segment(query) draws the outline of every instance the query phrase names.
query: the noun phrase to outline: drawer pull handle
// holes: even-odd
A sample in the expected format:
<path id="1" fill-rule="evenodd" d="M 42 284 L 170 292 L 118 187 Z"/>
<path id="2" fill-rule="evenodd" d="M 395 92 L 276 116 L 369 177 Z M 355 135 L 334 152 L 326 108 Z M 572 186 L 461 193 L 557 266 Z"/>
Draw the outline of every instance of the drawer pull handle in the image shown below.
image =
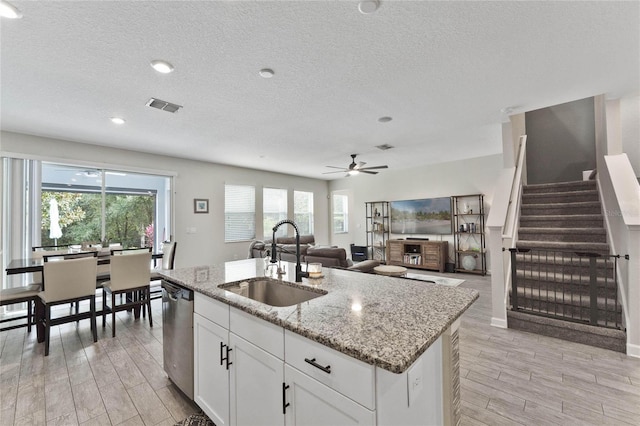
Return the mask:
<path id="1" fill-rule="evenodd" d="M 316 363 L 316 358 L 311 359 L 305 358 L 304 361 L 319 369 L 328 374 L 331 374 L 331 369 L 330 365 L 327 365 L 326 367 Z"/>

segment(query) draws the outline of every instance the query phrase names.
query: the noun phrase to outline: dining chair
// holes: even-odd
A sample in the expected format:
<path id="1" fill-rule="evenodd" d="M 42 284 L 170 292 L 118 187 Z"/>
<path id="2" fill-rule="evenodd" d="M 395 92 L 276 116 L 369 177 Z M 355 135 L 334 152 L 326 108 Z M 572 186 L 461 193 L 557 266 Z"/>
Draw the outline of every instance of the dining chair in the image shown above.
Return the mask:
<path id="1" fill-rule="evenodd" d="M 43 283 L 44 289 L 38 295 L 45 307 L 45 315 L 43 321 L 45 333 L 45 356 L 49 355 L 49 345 L 52 326 L 84 319 L 90 319 L 94 342 L 97 342 L 96 310 L 95 293 L 95 278 L 97 266 L 97 260 L 95 252 L 91 254 L 84 253 L 75 255 L 71 254 L 44 257 L 43 276 Z M 84 300 L 89 300 L 89 311 L 72 313 L 52 319 L 51 308 L 60 304 L 73 303 L 79 303 Z"/>
<path id="2" fill-rule="evenodd" d="M 101 288 L 104 282 L 109 281 L 110 277 L 110 264 L 103 264 L 98 266 L 96 282 L 96 288 L 99 289 Z M 108 247 L 104 247 L 100 244 L 98 249 L 97 245 L 98 253 L 105 250 L 110 253 L 114 250 L 119 250 L 123 249 L 122 243 L 109 243 Z"/>
<path id="3" fill-rule="evenodd" d="M 27 302 L 27 315 L 14 316 L 0 320 L 1 323 L 11 322 L 26 319 L 26 323 L 19 324 L 0 328 L 0 332 L 27 326 L 27 331 L 31 333 L 31 328 L 34 323 L 34 304 L 41 289 L 41 284 L 31 284 L 22 286 L 4 289 L 0 291 L 0 306 L 3 306 Z"/>
<path id="4" fill-rule="evenodd" d="M 12 322 L 24 319 L 26 319 L 26 323 L 0 328 L 0 331 L 5 331 L 27 326 L 27 330 L 29 333 L 34 322 L 34 305 L 42 286 L 42 272 L 37 272 L 32 274 L 27 284 L 15 287 L 4 289 L 0 291 L 0 306 L 3 306 L 27 302 L 27 315 L 15 316 L 0 320 L 0 323 Z M 32 246 L 31 259 L 41 259 L 47 254 L 68 253 L 68 246 L 63 245 L 57 246 Z"/>
<path id="5" fill-rule="evenodd" d="M 160 268 L 155 268 L 151 271 L 150 294 L 151 301 L 162 298 L 162 286 L 161 277 L 158 273 L 159 270 L 173 270 L 177 243 L 174 241 L 167 241 L 162 243 L 162 260 Z M 143 306 L 143 317 L 145 308 Z"/>
<path id="6" fill-rule="evenodd" d="M 116 337 L 116 312 L 133 309 L 140 309 L 146 304 L 149 311 L 149 319 L 150 327 L 153 327 L 152 316 L 150 306 L 150 278 L 151 248 L 146 249 L 133 249 L 113 250 L 110 259 L 110 281 L 104 282 L 102 288 L 103 307 L 102 312 L 102 326 L 106 327 L 106 315 L 110 312 L 112 316 L 112 336 Z M 115 297 L 120 294 L 128 294 L 123 303 L 117 304 Z M 110 307 L 106 304 L 110 300 Z"/>

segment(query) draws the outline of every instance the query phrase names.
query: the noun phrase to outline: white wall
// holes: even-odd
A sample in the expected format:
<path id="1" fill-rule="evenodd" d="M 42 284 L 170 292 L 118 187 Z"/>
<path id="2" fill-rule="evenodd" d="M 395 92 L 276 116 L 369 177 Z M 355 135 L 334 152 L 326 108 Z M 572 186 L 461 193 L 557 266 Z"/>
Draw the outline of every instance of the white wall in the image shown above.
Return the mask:
<path id="1" fill-rule="evenodd" d="M 351 243 L 358 245 L 366 245 L 365 201 L 386 201 L 441 197 L 481 193 L 485 195 L 485 214 L 489 212 L 493 197 L 494 186 L 503 168 L 502 154 L 488 156 L 400 170 L 386 169 L 375 175 L 360 175 L 331 181 L 329 185 L 330 191 L 346 191 L 350 200 L 349 232 L 345 234 L 332 234 L 331 239 L 332 244 L 348 248 Z M 433 240 L 449 240 L 450 262 L 453 262 L 453 235 L 443 236 L 426 236 Z"/>
<path id="2" fill-rule="evenodd" d="M 256 198 L 261 199 L 262 186 L 314 192 L 314 233 L 318 244 L 329 244 L 328 195 L 328 185 L 327 181 L 209 163 L 72 142 L 9 132 L 1 132 L 2 156 L 17 154 L 25 158 L 29 158 L 95 166 L 118 166 L 126 170 L 148 172 L 152 170 L 175 174 L 174 183 L 174 238 L 178 244 L 176 254 L 176 267 L 193 266 L 245 258 L 248 251 L 249 242 L 233 243 L 224 243 L 224 183 L 254 185 L 256 189 Z M 209 198 L 209 214 L 193 214 L 193 198 Z M 262 236 L 261 210 L 256 212 L 257 224 L 256 235 Z M 195 234 L 187 234 L 187 228 L 196 228 Z"/>
<path id="3" fill-rule="evenodd" d="M 620 134 L 622 145 L 622 152 L 626 153 L 633 169 L 636 177 L 640 177 L 640 95 L 621 97 L 619 106 L 620 122 Z"/>

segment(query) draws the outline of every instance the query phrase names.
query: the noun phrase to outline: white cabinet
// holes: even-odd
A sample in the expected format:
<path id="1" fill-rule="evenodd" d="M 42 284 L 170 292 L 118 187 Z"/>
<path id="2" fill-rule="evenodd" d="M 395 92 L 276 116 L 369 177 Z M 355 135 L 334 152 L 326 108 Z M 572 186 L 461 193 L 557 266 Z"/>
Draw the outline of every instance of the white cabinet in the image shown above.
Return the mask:
<path id="1" fill-rule="evenodd" d="M 227 365 L 227 356 L 228 330 L 194 312 L 194 400 L 217 426 L 229 425 L 229 371 Z"/>
<path id="2" fill-rule="evenodd" d="M 458 356 L 443 356 L 449 346 L 443 347 L 442 338 L 437 339 L 404 373 L 397 374 L 375 367 L 221 302 L 196 293 L 194 300 L 194 383 L 195 401 L 217 426 L 236 425 L 359 425 L 432 424 L 455 423 L 459 406 L 451 403 L 446 416 L 442 409 L 448 402 L 443 400 L 443 386 L 447 390 L 447 383 L 443 383 L 443 367 L 454 365 L 450 360 Z M 447 394 L 452 401 L 459 401 L 459 394 L 452 383 Z M 457 370 L 451 370 L 446 382 L 457 376 Z"/>
<path id="3" fill-rule="evenodd" d="M 230 388 L 231 392 L 231 424 L 238 425 L 284 425 L 283 402 L 283 392 L 284 362 L 273 355 L 230 332 L 229 344 L 232 349 L 233 364 L 231 368 Z"/>
<path id="4" fill-rule="evenodd" d="M 229 385 L 229 357 L 230 349 L 228 345 L 229 337 L 229 305 L 205 296 L 199 293 L 195 293 L 194 298 L 194 400 L 217 426 L 225 426 L 230 424 Z"/>
<path id="5" fill-rule="evenodd" d="M 286 364 L 285 369 L 285 381 L 289 388 L 285 391 L 286 401 L 289 405 L 286 409 L 286 425 L 293 425 L 371 425 L 375 424 L 375 412 L 367 409 L 359 404 Z"/>

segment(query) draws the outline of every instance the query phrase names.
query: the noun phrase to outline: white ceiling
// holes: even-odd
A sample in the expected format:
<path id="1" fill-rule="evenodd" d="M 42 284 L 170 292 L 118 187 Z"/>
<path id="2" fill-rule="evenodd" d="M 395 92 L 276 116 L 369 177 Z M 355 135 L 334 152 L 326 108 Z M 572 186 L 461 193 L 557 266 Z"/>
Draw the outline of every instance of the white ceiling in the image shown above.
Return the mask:
<path id="1" fill-rule="evenodd" d="M 377 13 L 362 15 L 355 1 L 12 1 L 23 13 L 23 19 L 1 21 L 1 125 L 4 130 L 325 179 L 342 177 L 342 173 L 325 175 L 327 165 L 348 166 L 352 152 L 369 166 L 387 164 L 393 169 L 501 153 L 501 108 L 512 107 L 521 112 L 605 93 L 611 99 L 640 91 L 640 2 L 447 2 L 382 0 Z M 151 96 L 185 106 L 174 115 L 144 106 Z M 166 59 L 176 67 L 168 76 L 156 73 L 148 64 L 155 59 Z M 257 75 L 261 68 L 273 68 L 276 76 L 266 80 Z M 127 123 L 117 127 L 108 118 L 121 115 Z M 374 146 L 388 143 L 396 148 L 383 152 Z M 389 124 L 376 121 L 381 116 L 393 116 Z"/>

